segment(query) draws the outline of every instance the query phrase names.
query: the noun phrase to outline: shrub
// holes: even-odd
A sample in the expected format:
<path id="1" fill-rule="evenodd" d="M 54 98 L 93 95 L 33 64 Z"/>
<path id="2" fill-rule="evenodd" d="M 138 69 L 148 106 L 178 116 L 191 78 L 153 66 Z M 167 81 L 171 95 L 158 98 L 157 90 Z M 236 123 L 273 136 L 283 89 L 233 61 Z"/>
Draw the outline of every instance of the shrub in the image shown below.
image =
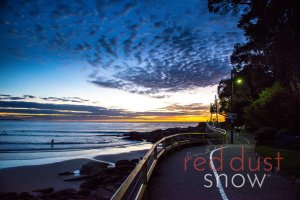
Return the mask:
<path id="1" fill-rule="evenodd" d="M 257 145 L 272 145 L 274 142 L 276 135 L 276 129 L 275 129 L 271 127 L 261 127 L 256 133 L 255 138 L 257 142 Z"/>

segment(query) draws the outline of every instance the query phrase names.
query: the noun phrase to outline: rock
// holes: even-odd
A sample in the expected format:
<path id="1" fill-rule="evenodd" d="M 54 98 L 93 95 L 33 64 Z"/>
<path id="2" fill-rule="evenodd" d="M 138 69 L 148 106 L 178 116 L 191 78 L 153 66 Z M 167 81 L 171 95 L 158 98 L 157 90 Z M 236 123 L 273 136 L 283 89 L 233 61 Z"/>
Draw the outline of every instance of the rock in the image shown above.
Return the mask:
<path id="1" fill-rule="evenodd" d="M 93 190 L 97 188 L 98 186 L 102 184 L 104 179 L 103 178 L 99 178 L 97 177 L 98 178 L 93 178 L 86 181 L 81 184 L 80 187 L 82 189 L 88 189 Z"/>
<path id="2" fill-rule="evenodd" d="M 130 132 L 127 134 L 129 135 L 122 139 L 132 140 L 143 141 L 144 139 L 144 135 L 138 132 Z"/>
<path id="3" fill-rule="evenodd" d="M 84 200 L 100 200 L 102 199 L 98 197 L 96 193 L 96 191 L 92 193 L 91 194 L 84 198 Z"/>
<path id="4" fill-rule="evenodd" d="M 122 139 L 132 140 L 136 140 L 141 141 L 145 140 L 149 142 L 155 143 L 156 142 L 162 138 L 168 136 L 179 133 L 196 132 L 205 132 L 206 123 L 204 123 L 200 122 L 196 127 L 191 127 L 191 126 L 184 128 L 169 128 L 164 130 L 160 129 L 149 132 L 130 132 L 126 134 L 123 135 L 124 138 Z"/>
<path id="5" fill-rule="evenodd" d="M 115 167 L 116 167 L 124 165 L 129 165 L 132 163 L 128 160 L 118 160 L 117 162 L 116 160 Z"/>
<path id="6" fill-rule="evenodd" d="M 113 197 L 113 192 L 110 191 L 102 187 L 101 187 L 97 189 L 96 193 L 97 197 L 103 200 L 107 200 L 106 199 L 108 200 L 111 199 L 112 195 Z"/>
<path id="7" fill-rule="evenodd" d="M 129 161 L 131 162 L 129 163 L 135 164 L 135 165 L 139 163 L 140 160 L 138 159 L 133 159 Z"/>
<path id="8" fill-rule="evenodd" d="M 15 192 L 9 192 L 5 193 L 0 193 L 0 196 L 1 200 L 11 200 L 18 199 L 18 194 Z"/>
<path id="9" fill-rule="evenodd" d="M 129 165 L 125 165 L 119 166 L 114 168 L 114 173 L 117 174 L 122 174 L 120 175 L 124 174 L 126 174 L 129 172 L 127 171 L 131 171 L 129 173 L 135 168 L 135 165 L 131 164 Z"/>
<path id="10" fill-rule="evenodd" d="M 114 184 L 115 187 L 119 188 L 127 178 L 127 176 L 123 176 L 125 177 L 122 177 L 119 181 Z"/>
<path id="11" fill-rule="evenodd" d="M 63 180 L 67 182 L 72 181 L 81 181 L 86 179 L 90 177 L 86 175 L 81 175 L 79 176 L 78 176 L 70 178 L 65 179 Z"/>
<path id="12" fill-rule="evenodd" d="M 94 161 L 95 162 L 89 162 L 83 165 L 80 170 L 80 174 L 92 176 L 98 173 L 103 169 L 108 168 L 106 167 L 110 164 L 107 163 Z"/>
<path id="13" fill-rule="evenodd" d="M 31 199 L 35 196 L 31 195 L 27 192 L 23 192 L 19 194 L 19 198 L 24 200 Z"/>
<path id="14" fill-rule="evenodd" d="M 44 194 L 52 194 L 50 193 L 54 192 L 54 188 L 50 187 L 49 188 L 43 189 L 39 189 L 32 191 L 35 192 L 36 192 Z"/>
<path id="15" fill-rule="evenodd" d="M 72 172 L 66 171 L 68 172 L 65 172 L 59 173 L 59 176 L 65 176 L 70 175 L 74 175 L 74 173 Z"/>
<path id="16" fill-rule="evenodd" d="M 69 199 L 73 196 L 77 195 L 76 194 L 76 190 L 75 189 L 69 188 L 70 189 L 66 189 L 58 191 L 54 193 L 49 196 L 50 198 L 61 199 L 65 197 Z"/>
<path id="17" fill-rule="evenodd" d="M 77 194 L 79 196 L 87 196 L 91 194 L 91 191 L 87 189 L 82 189 L 78 191 Z"/>
<path id="18" fill-rule="evenodd" d="M 110 176 L 104 179 L 103 180 L 103 184 L 105 185 L 118 182 L 122 177 L 123 176 L 117 175 L 112 175 L 114 176 Z"/>

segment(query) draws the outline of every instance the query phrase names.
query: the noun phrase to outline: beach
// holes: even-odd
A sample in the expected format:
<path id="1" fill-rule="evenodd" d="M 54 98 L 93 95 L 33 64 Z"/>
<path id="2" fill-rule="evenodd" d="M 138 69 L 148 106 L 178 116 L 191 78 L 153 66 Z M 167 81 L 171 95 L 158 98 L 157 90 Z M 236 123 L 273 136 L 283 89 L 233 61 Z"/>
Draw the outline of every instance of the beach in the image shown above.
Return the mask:
<path id="1" fill-rule="evenodd" d="M 60 198 L 74 196 L 74 198 L 85 198 L 89 197 L 96 199 L 100 196 L 108 200 L 125 180 L 156 140 L 165 135 L 173 134 L 179 131 L 188 131 L 188 128 L 180 129 L 175 127 L 186 127 L 195 125 L 195 123 L 148 123 L 73 123 L 51 122 L 0 122 L 1 133 L 0 138 L 0 199 L 13 199 L 26 197 L 28 199 L 37 199 Z M 88 169 L 86 173 L 83 169 L 84 167 Z M 166 131 L 157 130 L 155 129 L 162 129 Z M 136 131 L 139 131 L 138 138 Z"/>
<path id="2" fill-rule="evenodd" d="M 0 192 L 15 192 L 19 193 L 24 192 L 31 192 L 37 189 L 43 189 L 53 187 L 55 191 L 64 189 L 71 188 L 78 190 L 80 185 L 83 181 L 77 181 L 67 182 L 63 180 L 67 177 L 59 176 L 59 173 L 68 171 L 72 171 L 79 170 L 83 164 L 93 161 L 93 159 L 83 159 L 75 159 L 58 162 L 49 164 L 30 166 L 25 166 L 6 168 L 0 170 Z M 114 163 L 119 160 L 130 160 L 139 158 L 144 156 L 147 150 L 138 150 L 136 151 L 131 151 L 126 153 L 114 154 L 100 155 L 95 157 L 96 160 L 106 161 L 112 163 Z"/>

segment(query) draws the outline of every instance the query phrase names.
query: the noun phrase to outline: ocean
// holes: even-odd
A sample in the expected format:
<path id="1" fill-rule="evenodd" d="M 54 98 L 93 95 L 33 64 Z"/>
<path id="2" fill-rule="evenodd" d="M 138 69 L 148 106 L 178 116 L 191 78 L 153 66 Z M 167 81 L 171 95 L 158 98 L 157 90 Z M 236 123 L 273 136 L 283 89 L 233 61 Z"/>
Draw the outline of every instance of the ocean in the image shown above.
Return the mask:
<path id="1" fill-rule="evenodd" d="M 151 148 L 151 143 L 125 140 L 120 137 L 125 133 L 132 131 L 144 132 L 159 129 L 163 129 L 175 127 L 179 127 L 196 126 L 196 123 L 97 123 L 75 122 L 48 122 L 26 121 L 0 121 L 0 169 L 2 168 L 26 165 L 33 165 L 50 163 L 69 159 L 80 158 L 92 158 L 97 155 L 102 154 L 112 154 Z M 53 145 L 50 143 L 53 139 Z"/>

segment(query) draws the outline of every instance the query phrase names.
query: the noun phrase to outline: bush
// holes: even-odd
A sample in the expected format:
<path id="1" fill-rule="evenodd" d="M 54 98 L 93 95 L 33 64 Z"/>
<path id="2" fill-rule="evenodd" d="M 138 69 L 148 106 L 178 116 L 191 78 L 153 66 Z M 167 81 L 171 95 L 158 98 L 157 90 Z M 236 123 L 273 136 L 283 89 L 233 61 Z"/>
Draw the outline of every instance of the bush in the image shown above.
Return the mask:
<path id="1" fill-rule="evenodd" d="M 271 127 L 261 127 L 256 133 L 255 138 L 257 142 L 257 145 L 272 145 L 274 142 L 276 135 L 276 129 L 275 129 Z"/>
<path id="2" fill-rule="evenodd" d="M 287 129 L 281 129 L 277 132 L 276 136 L 276 140 L 280 139 L 282 135 L 291 135 L 290 131 Z"/>
<path id="3" fill-rule="evenodd" d="M 286 129 L 280 129 L 276 135 L 276 139 L 274 143 L 277 147 L 285 149 L 300 150 L 300 139 L 299 132 L 295 131 L 293 131 Z"/>

